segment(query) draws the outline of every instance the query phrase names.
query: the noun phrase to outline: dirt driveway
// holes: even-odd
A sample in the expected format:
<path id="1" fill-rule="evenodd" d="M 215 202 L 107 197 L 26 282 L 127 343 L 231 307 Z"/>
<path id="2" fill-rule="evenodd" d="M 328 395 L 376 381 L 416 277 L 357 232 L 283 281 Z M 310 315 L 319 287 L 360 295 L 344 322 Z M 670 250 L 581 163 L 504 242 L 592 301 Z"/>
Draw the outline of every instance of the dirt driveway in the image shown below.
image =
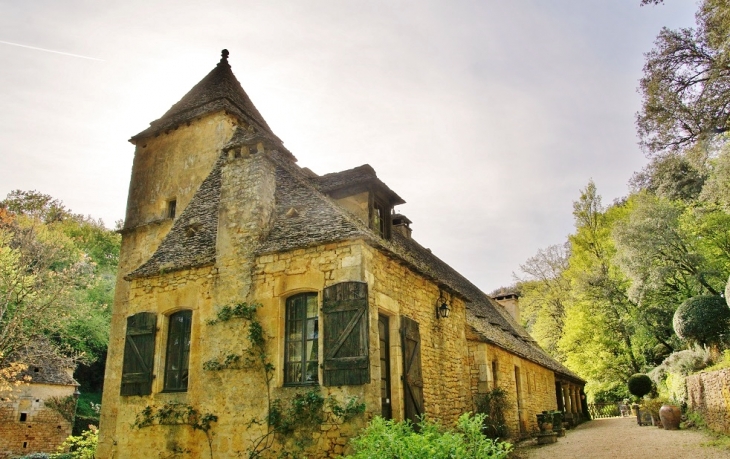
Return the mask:
<path id="1" fill-rule="evenodd" d="M 590 421 L 568 431 L 565 437 L 559 438 L 557 443 L 543 446 L 528 446 L 518 448 L 519 457 L 530 459 L 604 459 L 627 458 L 696 459 L 730 459 L 730 450 L 709 446 L 701 446 L 702 443 L 710 441 L 710 437 L 698 430 L 686 430 L 670 431 L 650 426 L 639 427 L 635 418 L 610 418 Z"/>

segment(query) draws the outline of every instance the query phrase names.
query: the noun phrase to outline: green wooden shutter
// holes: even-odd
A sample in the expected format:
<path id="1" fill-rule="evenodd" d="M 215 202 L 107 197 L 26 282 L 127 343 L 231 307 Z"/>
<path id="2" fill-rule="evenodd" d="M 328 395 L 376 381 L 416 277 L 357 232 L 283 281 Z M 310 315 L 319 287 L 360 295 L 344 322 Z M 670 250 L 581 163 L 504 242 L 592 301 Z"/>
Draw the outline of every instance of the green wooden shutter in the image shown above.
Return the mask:
<path id="1" fill-rule="evenodd" d="M 323 298 L 324 365 L 323 382 L 324 386 L 358 385 L 370 382 L 369 365 L 368 325 L 369 321 L 368 306 L 367 284 L 360 282 L 343 282 L 324 289 Z"/>
<path id="2" fill-rule="evenodd" d="M 404 378 L 405 418 L 410 420 L 414 425 L 420 422 L 420 418 L 425 412 L 424 408 L 423 391 L 424 384 L 423 380 L 421 364 L 421 345 L 419 325 L 416 321 L 404 316 L 402 320 L 401 330 L 404 368 Z"/>
<path id="3" fill-rule="evenodd" d="M 124 355 L 121 388 L 120 395 L 147 395 L 151 393 L 156 327 L 156 314 L 143 312 L 128 317 Z"/>

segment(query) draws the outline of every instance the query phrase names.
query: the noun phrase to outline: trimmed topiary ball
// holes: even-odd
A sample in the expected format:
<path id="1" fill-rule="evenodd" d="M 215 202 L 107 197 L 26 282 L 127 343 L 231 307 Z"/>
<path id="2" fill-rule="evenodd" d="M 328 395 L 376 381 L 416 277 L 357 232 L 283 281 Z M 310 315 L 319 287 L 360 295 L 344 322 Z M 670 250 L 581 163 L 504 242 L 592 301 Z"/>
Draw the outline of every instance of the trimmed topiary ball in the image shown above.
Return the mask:
<path id="1" fill-rule="evenodd" d="M 686 299 L 675 312 L 673 320 L 674 330 L 678 337 L 686 341 L 698 343 L 702 345 L 715 344 L 722 340 L 730 325 L 730 309 L 722 297 L 710 295 L 703 295 Z"/>
<path id="2" fill-rule="evenodd" d="M 631 394 L 637 397 L 642 397 L 647 394 L 651 392 L 653 385 L 651 380 L 648 375 L 644 374 L 634 374 L 629 378 L 627 383 L 629 391 Z"/>

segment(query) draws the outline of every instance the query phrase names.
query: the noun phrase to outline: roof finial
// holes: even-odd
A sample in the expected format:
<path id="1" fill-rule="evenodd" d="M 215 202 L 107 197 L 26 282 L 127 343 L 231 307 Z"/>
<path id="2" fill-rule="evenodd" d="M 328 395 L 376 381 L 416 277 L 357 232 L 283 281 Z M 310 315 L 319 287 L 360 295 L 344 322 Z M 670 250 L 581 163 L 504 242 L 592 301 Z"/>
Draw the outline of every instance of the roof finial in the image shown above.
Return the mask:
<path id="1" fill-rule="evenodd" d="M 221 52 L 221 61 L 227 61 L 228 55 L 229 57 L 229 52 L 227 49 L 223 49 Z"/>

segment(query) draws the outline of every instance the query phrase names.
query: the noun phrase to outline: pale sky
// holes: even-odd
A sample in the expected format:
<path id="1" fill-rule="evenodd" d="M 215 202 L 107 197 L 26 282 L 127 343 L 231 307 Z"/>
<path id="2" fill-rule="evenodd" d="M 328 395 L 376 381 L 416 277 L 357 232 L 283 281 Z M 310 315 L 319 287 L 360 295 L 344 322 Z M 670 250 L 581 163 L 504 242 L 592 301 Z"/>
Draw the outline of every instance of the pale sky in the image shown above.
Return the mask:
<path id="1" fill-rule="evenodd" d="M 487 292 L 512 282 L 512 275 L 526 259 L 548 245 L 562 243 L 573 228 L 572 203 L 592 177 L 606 204 L 628 193 L 627 180 L 647 162 L 637 145 L 634 118 L 641 102 L 637 89 L 644 58 L 660 29 L 693 26 L 696 3 L 690 0 L 666 0 L 666 5 L 639 7 L 640 0 L 324 1 L 116 1 L 0 0 L 0 199 L 13 189 L 34 189 L 58 198 L 74 211 L 103 219 L 109 228 L 124 215 L 134 147 L 126 141 L 164 113 L 217 64 L 222 48 L 228 48 L 233 71 L 267 122 L 303 166 L 322 174 L 370 163 L 384 182 L 408 202 L 396 209 L 411 218 L 414 238 Z"/>

